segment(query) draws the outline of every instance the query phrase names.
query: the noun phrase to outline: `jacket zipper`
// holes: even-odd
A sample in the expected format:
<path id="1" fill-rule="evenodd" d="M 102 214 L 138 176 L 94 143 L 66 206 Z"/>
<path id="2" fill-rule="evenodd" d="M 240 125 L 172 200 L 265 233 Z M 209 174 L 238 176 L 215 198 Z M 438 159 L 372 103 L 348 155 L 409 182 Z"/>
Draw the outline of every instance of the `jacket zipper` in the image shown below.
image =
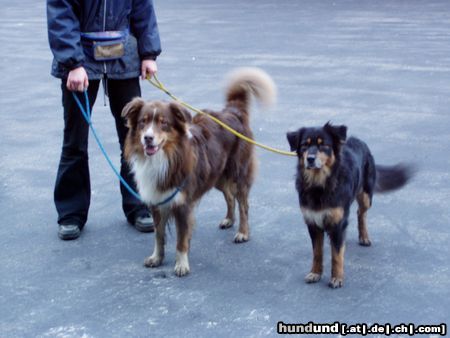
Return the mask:
<path id="1" fill-rule="evenodd" d="M 104 106 L 106 106 L 107 86 L 107 82 L 106 84 L 107 78 L 106 79 L 107 70 L 106 63 L 104 60 L 103 65 L 103 67 L 104 73 L 102 77 L 103 87 L 104 91 L 103 89 Z M 106 11 L 107 5 L 107 0 L 104 0 L 103 17 L 103 31 L 106 31 L 106 19 L 107 9 Z"/>
<path id="2" fill-rule="evenodd" d="M 103 17 L 103 31 L 106 31 L 106 19 L 107 9 L 106 11 L 107 5 L 107 0 L 104 0 Z M 106 74 L 107 73 L 106 62 L 103 62 L 104 73 Z"/>

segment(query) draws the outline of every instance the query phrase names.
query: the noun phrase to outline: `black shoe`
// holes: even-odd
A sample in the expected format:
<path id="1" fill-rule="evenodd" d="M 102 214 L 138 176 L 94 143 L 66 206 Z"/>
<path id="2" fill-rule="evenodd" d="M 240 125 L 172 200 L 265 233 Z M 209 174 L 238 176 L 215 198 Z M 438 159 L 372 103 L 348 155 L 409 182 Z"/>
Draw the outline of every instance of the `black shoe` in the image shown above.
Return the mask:
<path id="1" fill-rule="evenodd" d="M 81 233 L 80 227 L 78 225 L 74 224 L 72 225 L 59 225 L 58 235 L 60 239 L 65 240 L 71 240 L 75 239 L 79 237 Z"/>
<path id="2" fill-rule="evenodd" d="M 138 231 L 146 233 L 153 232 L 154 232 L 154 223 L 152 218 L 150 214 L 149 214 L 141 216 L 137 216 L 133 225 Z"/>

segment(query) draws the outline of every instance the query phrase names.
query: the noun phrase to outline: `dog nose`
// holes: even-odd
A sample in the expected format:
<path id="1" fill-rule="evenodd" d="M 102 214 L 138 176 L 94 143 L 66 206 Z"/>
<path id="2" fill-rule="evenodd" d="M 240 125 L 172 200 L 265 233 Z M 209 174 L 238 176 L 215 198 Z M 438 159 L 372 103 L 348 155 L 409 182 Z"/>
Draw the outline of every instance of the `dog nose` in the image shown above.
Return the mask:
<path id="1" fill-rule="evenodd" d="M 314 155 L 308 155 L 307 158 L 307 164 L 310 166 L 314 166 L 316 158 Z"/>
<path id="2" fill-rule="evenodd" d="M 155 137 L 147 135 L 143 137 L 145 138 L 144 139 L 145 143 L 150 144 L 153 142 L 154 138 Z"/>

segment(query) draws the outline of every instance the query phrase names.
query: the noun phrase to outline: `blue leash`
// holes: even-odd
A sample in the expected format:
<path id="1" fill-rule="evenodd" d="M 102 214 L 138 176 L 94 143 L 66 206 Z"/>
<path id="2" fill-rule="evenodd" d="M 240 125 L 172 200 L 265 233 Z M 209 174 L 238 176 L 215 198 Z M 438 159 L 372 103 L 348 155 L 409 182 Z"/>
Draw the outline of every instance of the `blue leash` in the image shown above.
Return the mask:
<path id="1" fill-rule="evenodd" d="M 86 106 L 86 111 L 84 108 L 78 97 L 75 92 L 71 92 L 84 118 L 88 124 L 95 138 L 98 145 L 109 165 L 115 174 L 120 180 L 121 182 L 130 193 L 139 200 L 142 201 L 140 195 L 132 188 L 129 185 L 125 180 L 120 174 L 113 164 L 101 142 L 93 125 L 90 117 L 91 115 L 88 94 L 87 96 L 87 91 L 84 91 L 84 94 Z"/>
<path id="2" fill-rule="evenodd" d="M 81 102 L 75 92 L 72 92 L 73 97 L 77 104 L 84 118 L 88 124 L 100 149 L 112 170 L 119 179 L 126 189 L 136 198 L 141 201 L 143 200 L 138 193 L 130 186 L 120 174 L 113 164 L 98 136 L 96 131 L 93 125 L 90 117 L 91 115 L 88 95 L 87 94 L 87 90 L 83 92 L 85 99 L 86 108 L 85 110 Z M 152 206 L 158 207 L 165 204 L 171 201 L 181 190 L 186 182 L 183 182 L 181 186 L 176 188 L 174 193 L 164 200 Z"/>

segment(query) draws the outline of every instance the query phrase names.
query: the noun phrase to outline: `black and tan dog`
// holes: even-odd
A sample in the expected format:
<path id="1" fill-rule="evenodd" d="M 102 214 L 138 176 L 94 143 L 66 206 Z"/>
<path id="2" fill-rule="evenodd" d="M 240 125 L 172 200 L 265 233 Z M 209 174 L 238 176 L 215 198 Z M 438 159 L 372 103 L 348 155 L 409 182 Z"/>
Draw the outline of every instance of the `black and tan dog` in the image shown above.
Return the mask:
<path id="1" fill-rule="evenodd" d="M 400 164 L 388 167 L 376 165 L 368 147 L 363 141 L 353 137 L 346 139 L 347 126 L 334 126 L 327 122 L 322 128 L 302 128 L 295 132 L 288 133 L 287 138 L 292 151 L 296 151 L 298 155 L 298 161 L 296 187 L 299 194 L 300 207 L 312 241 L 313 251 L 313 259 L 311 271 L 305 278 L 306 283 L 313 283 L 320 280 L 323 268 L 323 251 L 324 231 L 328 234 L 331 242 L 332 264 L 330 287 L 337 288 L 343 286 L 344 270 L 345 232 L 348 223 L 349 211 L 352 203 L 356 198 L 358 205 L 358 219 L 359 241 L 360 245 L 367 246 L 371 245 L 367 230 L 366 219 L 366 214 L 372 203 L 373 192 L 385 192 L 397 189 L 405 185 L 412 175 L 413 169 L 409 166 Z"/>

